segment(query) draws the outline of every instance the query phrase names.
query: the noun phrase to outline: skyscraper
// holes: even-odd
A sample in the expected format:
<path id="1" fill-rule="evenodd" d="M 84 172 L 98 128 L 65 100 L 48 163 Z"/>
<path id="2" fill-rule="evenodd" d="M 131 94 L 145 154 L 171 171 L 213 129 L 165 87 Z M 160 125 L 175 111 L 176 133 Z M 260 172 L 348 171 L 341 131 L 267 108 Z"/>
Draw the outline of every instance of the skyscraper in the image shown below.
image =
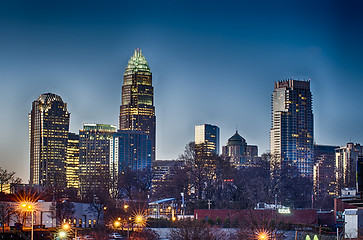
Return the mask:
<path id="1" fill-rule="evenodd" d="M 214 125 L 208 124 L 202 124 L 204 125 L 199 125 L 195 126 L 195 140 L 196 148 L 197 148 L 203 144 L 204 145 L 204 149 L 207 153 L 212 154 L 219 154 L 220 139 L 219 136 L 219 127 Z"/>
<path id="2" fill-rule="evenodd" d="M 275 82 L 275 87 L 272 96 L 272 125 L 270 133 L 270 150 L 273 157 L 279 162 L 281 167 L 289 165 L 296 167 L 301 175 L 312 178 L 313 172 L 313 155 L 314 151 L 313 142 L 313 122 L 312 99 L 312 95 L 310 91 L 310 81 L 303 81 L 290 79 L 277 82 Z"/>
<path id="3" fill-rule="evenodd" d="M 314 145 L 314 165 L 313 170 L 314 204 L 315 207 L 323 207 L 327 205 L 327 200 L 329 196 L 334 196 L 336 191 L 335 166 L 335 150 L 340 147 L 336 146 Z"/>
<path id="4" fill-rule="evenodd" d="M 39 96 L 39 98 L 32 103 L 32 109 L 29 115 L 30 163 L 30 183 L 40 185 L 58 188 L 62 188 L 66 187 L 66 166 L 67 142 L 69 127 L 70 114 L 67 110 L 67 105 L 60 96 L 50 93 L 46 93 Z"/>
<path id="5" fill-rule="evenodd" d="M 132 130 L 120 130 L 116 133 L 114 133 L 112 138 L 110 142 L 110 173 L 112 185 L 112 195 L 114 196 L 115 191 L 118 184 L 118 176 L 123 173 L 126 169 L 130 169 L 134 171 L 147 169 L 151 170 L 151 165 L 152 163 L 151 158 L 152 150 L 151 141 L 148 135 L 140 131 Z"/>
<path id="6" fill-rule="evenodd" d="M 113 160 L 110 163 L 110 168 L 118 171 L 119 172 L 127 168 L 134 170 L 141 170 L 145 168 L 151 169 L 151 141 L 148 135 L 140 131 L 124 130 L 119 130 L 118 132 L 113 134 L 113 138 L 111 140 L 111 151 L 110 160 Z"/>
<path id="7" fill-rule="evenodd" d="M 153 98 L 152 74 L 147 62 L 140 49 L 137 49 L 129 61 L 124 74 L 122 90 L 122 102 L 120 107 L 119 128 L 121 130 L 139 130 L 150 136 L 152 151 L 151 160 L 155 161 L 155 143 L 156 123 L 155 110 Z"/>
<path id="8" fill-rule="evenodd" d="M 346 145 L 336 149 L 335 152 L 335 160 L 336 176 L 336 180 L 337 186 L 336 193 L 338 196 L 342 188 L 356 188 L 357 161 L 359 156 L 363 156 L 363 147 L 358 143 L 349 142 Z"/>
<path id="9" fill-rule="evenodd" d="M 110 148 L 110 141 L 112 138 L 114 132 L 116 132 L 116 126 L 104 124 L 83 124 L 83 130 L 79 130 L 79 144 L 80 148 L 79 157 L 79 167 L 80 193 L 83 198 L 88 197 L 93 197 L 94 194 L 104 194 L 109 189 L 109 170 Z"/>
<path id="10" fill-rule="evenodd" d="M 66 165 L 66 173 L 67 187 L 70 188 L 74 188 L 78 189 L 79 187 L 79 135 L 78 135 L 74 133 L 69 133 L 68 136 L 67 150 Z"/>

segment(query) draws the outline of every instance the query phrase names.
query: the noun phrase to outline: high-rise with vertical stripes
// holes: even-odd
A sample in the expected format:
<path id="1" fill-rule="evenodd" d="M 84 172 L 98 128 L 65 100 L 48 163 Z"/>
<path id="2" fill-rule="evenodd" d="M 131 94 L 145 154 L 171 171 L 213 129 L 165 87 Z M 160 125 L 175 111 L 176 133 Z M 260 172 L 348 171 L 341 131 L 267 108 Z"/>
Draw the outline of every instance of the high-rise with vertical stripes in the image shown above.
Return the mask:
<path id="1" fill-rule="evenodd" d="M 290 79 L 276 82 L 272 96 L 272 109 L 270 139 L 270 150 L 272 155 L 277 161 L 281 167 L 288 166 L 296 167 L 299 173 L 303 176 L 312 178 L 313 172 L 314 139 L 312 101 L 312 95 L 310 89 L 310 81 L 305 81 Z"/>
<path id="2" fill-rule="evenodd" d="M 140 131 L 148 135 L 151 141 L 151 150 L 152 148 L 151 160 L 155 161 L 155 148 L 156 122 L 154 102 L 154 90 L 152 84 L 152 74 L 147 62 L 140 49 L 137 49 L 129 61 L 123 77 L 122 96 L 121 104 L 120 108 L 119 127 L 120 130 L 135 130 Z"/>
<path id="3" fill-rule="evenodd" d="M 59 189 L 63 189 L 67 186 L 66 179 L 66 167 L 67 145 L 69 126 L 70 114 L 67 110 L 67 104 L 63 102 L 62 98 L 56 94 L 46 93 L 39 96 L 32 104 L 32 109 L 29 115 L 29 125 L 30 157 L 30 183 Z"/>

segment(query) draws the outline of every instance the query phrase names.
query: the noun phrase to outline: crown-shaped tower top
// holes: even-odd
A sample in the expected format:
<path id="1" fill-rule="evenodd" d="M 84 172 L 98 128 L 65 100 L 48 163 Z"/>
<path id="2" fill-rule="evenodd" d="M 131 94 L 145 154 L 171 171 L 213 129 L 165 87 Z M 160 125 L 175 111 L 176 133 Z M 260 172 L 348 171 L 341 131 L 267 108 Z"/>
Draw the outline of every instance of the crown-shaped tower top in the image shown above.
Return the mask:
<path id="1" fill-rule="evenodd" d="M 142 71 L 143 72 L 149 72 L 150 74 L 150 69 L 146 60 L 142 53 L 142 50 L 140 49 L 136 49 L 133 55 L 130 59 L 128 63 L 128 65 L 125 71 L 125 74 L 132 74 L 136 72 Z"/>

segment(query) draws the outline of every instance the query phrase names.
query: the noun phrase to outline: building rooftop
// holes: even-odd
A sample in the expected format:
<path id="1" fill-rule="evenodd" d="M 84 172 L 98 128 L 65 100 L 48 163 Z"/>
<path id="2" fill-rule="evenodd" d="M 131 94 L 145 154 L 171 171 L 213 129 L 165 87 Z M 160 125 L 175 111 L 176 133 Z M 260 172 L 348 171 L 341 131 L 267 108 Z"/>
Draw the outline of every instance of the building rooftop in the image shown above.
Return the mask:
<path id="1" fill-rule="evenodd" d="M 130 59 L 126 68 L 125 73 L 126 74 L 130 74 L 141 71 L 144 72 L 149 72 L 150 74 L 150 69 L 148 65 L 148 63 L 142 53 L 142 50 L 140 49 L 136 49 L 133 55 Z"/>
<path id="2" fill-rule="evenodd" d="M 48 104 L 55 101 L 58 101 L 63 103 L 63 102 L 62 98 L 58 95 L 51 93 L 45 93 L 41 95 L 40 95 L 37 100 L 41 102 L 43 104 Z"/>
<path id="3" fill-rule="evenodd" d="M 236 132 L 232 137 L 228 139 L 227 145 L 230 146 L 235 145 L 235 146 L 237 145 L 238 146 L 246 144 L 246 140 L 241 136 L 237 133 L 239 132 L 237 130 Z"/>

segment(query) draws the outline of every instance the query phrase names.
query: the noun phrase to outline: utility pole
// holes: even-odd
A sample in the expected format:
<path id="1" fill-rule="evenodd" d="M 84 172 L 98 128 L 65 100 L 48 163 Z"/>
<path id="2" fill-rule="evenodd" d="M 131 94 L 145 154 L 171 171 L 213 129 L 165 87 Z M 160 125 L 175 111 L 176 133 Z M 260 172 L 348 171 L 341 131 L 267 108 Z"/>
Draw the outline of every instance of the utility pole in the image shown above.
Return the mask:
<path id="1" fill-rule="evenodd" d="M 185 211 L 184 196 L 184 192 L 179 193 L 181 194 L 182 200 L 181 209 L 182 207 L 182 214 L 184 220 Z"/>

